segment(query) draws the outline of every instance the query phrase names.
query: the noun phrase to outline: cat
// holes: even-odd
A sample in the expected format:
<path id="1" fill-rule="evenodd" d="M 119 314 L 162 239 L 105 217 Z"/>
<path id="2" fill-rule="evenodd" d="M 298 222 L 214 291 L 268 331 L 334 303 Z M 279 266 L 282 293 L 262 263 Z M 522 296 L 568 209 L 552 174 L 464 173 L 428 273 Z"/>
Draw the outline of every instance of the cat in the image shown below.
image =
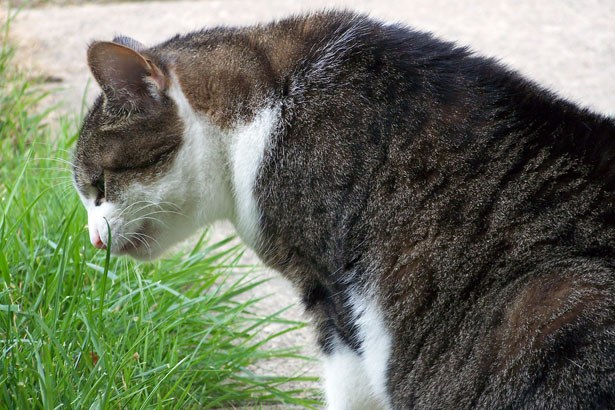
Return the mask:
<path id="1" fill-rule="evenodd" d="M 74 182 L 88 214 L 90 240 L 94 246 L 143 260 L 152 259 L 214 220 L 229 219 L 247 245 L 296 286 L 317 332 L 324 363 L 324 388 L 328 409 L 580 409 L 615 408 L 615 120 L 575 106 L 489 58 L 398 24 L 387 24 L 350 11 L 324 11 L 244 28 L 217 27 L 175 37 L 151 48 L 125 36 L 90 44 L 87 55 L 89 66 L 102 91 L 85 118 L 74 153 Z"/>

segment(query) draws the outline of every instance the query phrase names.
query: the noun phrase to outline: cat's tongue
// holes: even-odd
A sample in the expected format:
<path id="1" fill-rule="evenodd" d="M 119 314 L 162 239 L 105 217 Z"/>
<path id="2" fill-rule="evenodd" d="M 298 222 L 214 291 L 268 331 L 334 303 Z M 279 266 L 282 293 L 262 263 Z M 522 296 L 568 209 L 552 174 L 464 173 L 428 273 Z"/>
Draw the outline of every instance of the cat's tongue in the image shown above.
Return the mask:
<path id="1" fill-rule="evenodd" d="M 101 249 L 105 249 L 106 245 L 103 243 L 97 230 L 92 231 L 90 237 L 91 242 L 96 248 Z"/>

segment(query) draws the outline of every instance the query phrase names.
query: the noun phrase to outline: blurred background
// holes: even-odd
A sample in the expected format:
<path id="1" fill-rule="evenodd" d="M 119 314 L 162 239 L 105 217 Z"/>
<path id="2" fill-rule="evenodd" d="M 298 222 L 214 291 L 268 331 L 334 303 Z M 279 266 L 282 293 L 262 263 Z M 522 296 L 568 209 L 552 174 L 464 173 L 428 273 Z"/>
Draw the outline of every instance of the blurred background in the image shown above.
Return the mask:
<path id="1" fill-rule="evenodd" d="M 505 63 L 564 96 L 605 113 L 615 114 L 615 0 L 502 0 L 455 1 L 445 0 L 323 0 L 301 1 L 296 0 L 156 1 L 124 2 L 65 0 L 17 0 L 10 4 L 25 7 L 14 22 L 11 33 L 18 46 L 17 60 L 20 65 L 61 85 L 65 90 L 62 97 L 68 111 L 78 108 L 89 76 L 85 61 L 86 44 L 94 39 L 109 40 L 118 33 L 131 36 L 146 44 L 154 44 L 176 34 L 214 25 L 242 25 L 268 21 L 296 13 L 325 8 L 350 8 L 387 21 L 398 21 L 418 29 L 431 31 L 443 38 L 471 46 L 477 52 L 499 58 Z"/>

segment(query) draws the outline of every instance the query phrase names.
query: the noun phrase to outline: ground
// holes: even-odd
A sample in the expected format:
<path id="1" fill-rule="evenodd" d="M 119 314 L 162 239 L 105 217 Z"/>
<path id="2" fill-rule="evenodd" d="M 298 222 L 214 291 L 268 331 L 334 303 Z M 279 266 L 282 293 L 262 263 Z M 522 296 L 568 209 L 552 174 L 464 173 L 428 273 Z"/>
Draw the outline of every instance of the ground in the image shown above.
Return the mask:
<path id="1" fill-rule="evenodd" d="M 267 21 L 303 11 L 323 8 L 346 7 L 389 21 L 399 21 L 418 29 L 431 31 L 443 38 L 467 45 L 482 54 L 498 57 L 504 63 L 571 100 L 606 114 L 615 115 L 615 2 L 608 0 L 569 1 L 553 0 L 458 1 L 436 0 L 407 1 L 379 0 L 332 1 L 316 0 L 308 2 L 284 0 L 256 1 L 183 1 L 88 4 L 80 0 L 35 1 L 36 7 L 22 9 L 12 26 L 11 35 L 18 47 L 17 62 L 35 77 L 47 79 L 52 87 L 61 89 L 53 98 L 62 104 L 60 113 L 78 113 L 83 101 L 90 101 L 97 91 L 86 66 L 85 55 L 87 44 L 94 39 L 107 40 L 118 34 L 131 36 L 146 44 L 154 44 L 174 34 L 214 25 L 241 25 Z M 256 296 L 273 295 L 261 303 L 262 313 L 270 313 L 298 301 L 290 285 L 275 274 L 266 272 L 273 280 L 255 291 Z M 312 334 L 307 330 L 289 334 L 275 343 L 283 345 L 303 344 L 305 353 L 313 355 L 315 351 Z M 290 361 L 273 365 L 276 372 L 318 374 L 318 366 Z M 216 227 L 216 236 L 221 237 L 232 231 L 228 224 Z M 297 305 L 286 314 L 292 317 L 302 317 L 302 309 Z M 255 262 L 255 255 L 247 254 L 246 261 Z M 7 2 L 0 9 L 0 16 L 6 14 Z M 85 100 L 82 95 L 89 84 Z"/>

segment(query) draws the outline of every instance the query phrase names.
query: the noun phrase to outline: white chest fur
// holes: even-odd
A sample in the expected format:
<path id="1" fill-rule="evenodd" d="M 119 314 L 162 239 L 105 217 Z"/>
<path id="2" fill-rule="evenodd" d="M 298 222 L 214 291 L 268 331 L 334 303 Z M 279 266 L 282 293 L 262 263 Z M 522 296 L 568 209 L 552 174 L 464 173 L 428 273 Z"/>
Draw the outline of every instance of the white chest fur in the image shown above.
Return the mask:
<path id="1" fill-rule="evenodd" d="M 233 192 L 236 213 L 234 223 L 239 234 L 250 247 L 255 247 L 259 239 L 259 232 L 260 212 L 257 200 L 254 194 L 255 185 L 265 152 L 271 141 L 271 134 L 275 129 L 279 116 L 279 109 L 273 108 L 266 108 L 256 116 L 254 121 L 239 127 L 231 134 L 230 154 Z"/>
<path id="2" fill-rule="evenodd" d="M 387 390 L 387 369 L 391 351 L 391 338 L 387 330 L 379 307 L 374 299 L 354 292 L 350 298 L 350 305 L 358 332 L 358 337 L 361 341 L 361 354 L 353 351 L 338 339 L 334 345 L 334 351 L 324 358 L 324 367 L 325 391 L 327 400 L 328 410 L 387 410 L 391 408 L 390 401 Z"/>
<path id="3" fill-rule="evenodd" d="M 280 108 L 269 106 L 256 115 L 251 122 L 242 124 L 227 132 L 214 126 L 204 116 L 194 112 L 175 79 L 170 94 L 176 103 L 185 126 L 183 158 L 192 173 L 198 176 L 193 182 L 199 195 L 199 206 L 205 209 L 197 219 L 200 224 L 210 223 L 217 219 L 228 219 L 232 221 L 244 242 L 251 247 L 257 246 L 260 238 L 260 222 L 261 212 L 254 190 L 265 153 L 272 142 L 272 134 L 278 125 Z M 386 386 L 386 372 L 390 351 L 391 341 L 377 303 L 369 298 L 354 293 L 349 301 L 362 343 L 362 351 L 360 356 L 341 343 L 336 346 L 334 353 L 325 359 L 325 387 L 329 409 L 390 409 Z"/>
<path id="4" fill-rule="evenodd" d="M 275 107 L 268 107 L 259 112 L 252 121 L 238 125 L 230 130 L 222 130 L 210 122 L 205 116 L 194 111 L 182 90 L 177 79 L 173 78 L 169 93 L 177 105 L 179 114 L 185 125 L 183 154 L 187 157 L 183 159 L 186 167 L 190 167 L 189 173 L 194 175 L 194 188 L 198 198 L 194 212 L 199 225 L 209 224 L 220 219 L 228 219 L 234 224 L 243 241 L 252 248 L 257 245 L 259 238 L 260 209 L 254 194 L 255 185 L 265 152 L 271 140 L 271 134 L 276 128 L 279 116 L 279 109 Z"/>

